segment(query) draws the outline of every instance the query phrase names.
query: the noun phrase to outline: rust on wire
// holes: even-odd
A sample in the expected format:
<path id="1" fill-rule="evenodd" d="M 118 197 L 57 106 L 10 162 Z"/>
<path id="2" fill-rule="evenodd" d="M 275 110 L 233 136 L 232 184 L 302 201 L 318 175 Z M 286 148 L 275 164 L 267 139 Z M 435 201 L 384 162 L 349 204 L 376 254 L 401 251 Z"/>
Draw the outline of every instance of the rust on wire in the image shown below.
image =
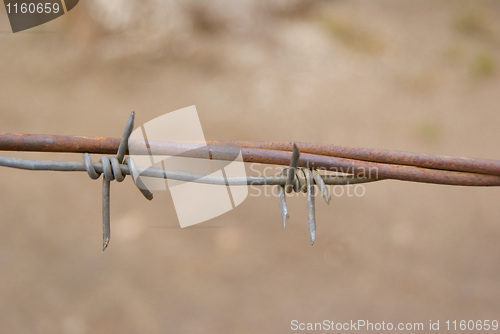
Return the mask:
<path id="1" fill-rule="evenodd" d="M 380 179 L 391 179 L 407 181 L 452 185 L 475 186 L 500 186 L 500 161 L 442 156 L 406 152 L 366 149 L 349 148 L 331 145 L 297 143 L 298 147 L 302 153 L 297 167 L 306 167 L 357 175 L 364 174 L 365 177 Z M 64 152 L 81 153 L 115 154 L 120 142 L 119 138 L 70 136 L 18 134 L 0 133 L 0 150 L 15 151 Z M 210 152 L 217 155 L 218 160 L 232 159 L 234 151 L 227 147 L 240 147 L 244 162 L 282 165 L 289 165 L 292 155 L 293 143 L 246 142 L 208 141 Z M 160 142 L 149 141 L 152 154 L 168 154 L 202 158 L 205 156 L 193 148 L 201 147 L 196 143 Z M 148 150 L 144 149 L 143 154 L 147 154 Z"/>
<path id="2" fill-rule="evenodd" d="M 224 145 L 251 148 L 270 149 L 284 151 L 293 151 L 293 145 L 297 145 L 302 153 L 306 153 L 351 159 L 365 161 L 418 167 L 454 171 L 488 174 L 500 176 L 500 161 L 485 159 L 474 159 L 470 158 L 435 155 L 402 151 L 367 148 L 356 148 L 336 145 L 296 142 L 274 142 L 252 141 L 212 141 L 211 144 L 216 145 Z"/>
<path id="3" fill-rule="evenodd" d="M 24 134 L 18 133 L 0 133 L 0 150 L 7 151 L 23 151 L 46 152 L 75 153 L 116 154 L 120 143 L 121 138 L 97 137 L 78 136 L 56 135 Z"/>
<path id="4" fill-rule="evenodd" d="M 357 148 L 325 144 L 316 144 L 299 142 L 295 143 L 302 153 L 321 155 L 365 161 L 419 167 L 425 168 L 496 175 L 500 177 L 500 161 L 487 159 L 477 159 L 410 152 L 367 148 Z M 9 151 L 28 151 L 47 152 L 80 153 L 116 154 L 121 138 L 78 136 L 8 133 L 0 133 L 0 150 Z M 244 148 L 252 148 L 282 151 L 293 151 L 293 142 L 236 141 L 206 141 L 209 146 L 230 146 Z M 175 149 L 181 143 L 167 143 L 151 142 L 153 151 L 160 153 L 166 150 Z"/>

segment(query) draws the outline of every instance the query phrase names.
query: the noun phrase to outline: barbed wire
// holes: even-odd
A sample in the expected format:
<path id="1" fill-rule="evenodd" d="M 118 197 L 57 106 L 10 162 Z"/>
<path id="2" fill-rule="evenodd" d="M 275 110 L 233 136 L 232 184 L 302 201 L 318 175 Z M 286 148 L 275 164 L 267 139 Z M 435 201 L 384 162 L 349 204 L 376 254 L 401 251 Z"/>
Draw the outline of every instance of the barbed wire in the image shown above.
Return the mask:
<path id="1" fill-rule="evenodd" d="M 139 176 L 218 185 L 270 185 L 278 187 L 278 197 L 283 226 L 285 229 L 289 214 L 285 194 L 293 192 L 307 192 L 308 204 L 308 225 L 311 244 L 315 243 L 316 233 L 315 208 L 315 184 L 326 202 L 330 203 L 330 194 L 327 185 L 348 185 L 392 179 L 406 181 L 468 186 L 500 186 L 500 161 L 493 160 L 464 158 L 395 151 L 368 149 L 305 143 L 231 141 L 210 141 L 206 143 L 192 142 L 160 142 L 150 141 L 146 144 L 129 139 L 134 127 L 135 112 L 132 112 L 128 120 L 122 138 L 116 138 L 19 134 L 0 133 L 0 150 L 11 151 L 23 151 L 84 153 L 82 162 L 29 160 L 0 156 L 0 166 L 27 170 L 69 172 L 86 172 L 91 179 L 97 179 L 103 174 L 102 203 L 103 251 L 110 243 L 110 183 L 114 180 L 122 182 L 127 175 L 132 175 L 134 183 L 146 199 L 152 200 L 153 196 Z M 254 176 L 232 177 L 198 174 L 184 171 L 153 167 L 137 167 L 131 157 L 124 158 L 130 149 L 135 155 L 146 154 L 163 155 L 233 161 L 236 148 L 245 162 L 288 166 L 275 176 Z M 116 156 L 100 156 L 100 162 L 93 162 L 90 154 L 109 154 L 116 152 Z M 319 170 L 332 173 L 320 175 Z"/>
<path id="2" fill-rule="evenodd" d="M 376 170 L 376 178 L 449 185 L 474 186 L 500 186 L 500 161 L 494 160 L 454 157 L 407 152 L 345 147 L 340 146 L 304 143 L 295 143 L 301 153 L 297 166 L 355 175 L 363 175 Z M 287 166 L 290 161 L 294 143 L 272 142 L 220 141 L 207 141 L 207 143 L 187 142 L 165 142 L 149 141 L 147 148 L 143 142 L 131 140 L 129 144 L 135 155 L 148 154 L 189 157 L 205 159 L 208 154 L 220 160 L 233 160 L 235 148 L 242 154 L 243 162 L 278 165 Z M 0 133 L 0 150 L 9 151 L 27 151 L 73 153 L 115 154 L 119 146 L 120 138 L 23 134 Z"/>

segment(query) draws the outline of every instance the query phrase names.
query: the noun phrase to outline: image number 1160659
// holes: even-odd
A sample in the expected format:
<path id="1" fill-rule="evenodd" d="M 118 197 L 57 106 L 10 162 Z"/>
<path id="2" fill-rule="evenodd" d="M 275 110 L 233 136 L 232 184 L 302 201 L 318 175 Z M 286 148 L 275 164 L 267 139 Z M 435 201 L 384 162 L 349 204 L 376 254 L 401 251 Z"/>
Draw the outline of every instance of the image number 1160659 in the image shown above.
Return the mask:
<path id="1" fill-rule="evenodd" d="M 17 13 L 26 14 L 49 14 L 53 13 L 56 14 L 61 10 L 61 6 L 57 2 L 53 3 L 48 2 L 44 3 L 41 2 L 37 3 L 33 2 L 29 3 L 24 2 L 22 3 L 7 3 L 5 4 L 8 14 L 19 14 Z"/>
<path id="2" fill-rule="evenodd" d="M 72 9 L 78 4 L 79 0 L 47 0 L 43 1 L 9 0 L 3 0 L 13 33 L 29 29 L 51 21 L 65 14 Z"/>

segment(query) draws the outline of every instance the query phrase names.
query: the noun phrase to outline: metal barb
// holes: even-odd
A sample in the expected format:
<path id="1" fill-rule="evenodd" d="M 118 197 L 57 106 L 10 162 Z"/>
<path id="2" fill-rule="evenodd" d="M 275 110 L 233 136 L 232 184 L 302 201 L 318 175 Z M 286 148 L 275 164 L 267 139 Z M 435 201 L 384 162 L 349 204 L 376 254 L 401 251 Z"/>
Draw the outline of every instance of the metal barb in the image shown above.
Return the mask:
<path id="1" fill-rule="evenodd" d="M 317 184 L 321 191 L 322 196 L 327 204 L 329 204 L 331 199 L 329 190 L 324 181 L 322 177 L 317 170 L 313 169 L 312 172 L 312 174 L 316 183 Z"/>
<path id="2" fill-rule="evenodd" d="M 316 176 L 317 171 L 302 167 L 295 170 L 295 174 L 294 183 L 291 189 L 296 192 L 307 192 L 308 202 L 308 225 L 311 244 L 314 244 L 316 236 L 315 207 L 314 188 L 315 181 L 321 190 L 324 199 L 328 204 L 329 198 L 329 191 L 322 177 L 318 173 Z M 284 229 L 286 227 L 286 223 L 289 218 L 288 207 L 287 208 L 286 197 L 285 186 L 278 185 L 278 195 L 283 227 Z M 280 174 L 280 176 L 286 175 L 288 183 L 291 168 L 284 168 Z"/>
<path id="3" fill-rule="evenodd" d="M 297 189 L 294 190 L 297 192 L 307 193 L 307 184 L 305 174 L 301 169 L 296 169 L 296 180 L 298 180 L 298 185 Z"/>
<path id="4" fill-rule="evenodd" d="M 129 167 L 130 171 L 130 175 L 131 175 L 137 188 L 139 189 L 142 194 L 146 199 L 151 200 L 153 199 L 153 194 L 149 191 L 140 178 L 138 178 L 139 174 L 136 167 L 135 163 L 133 159 L 129 157 L 128 156 L 125 160 L 125 164 Z M 162 178 L 166 178 L 166 176 L 162 175 Z M 163 172 L 162 170 L 162 174 L 164 174 Z"/>
<path id="5" fill-rule="evenodd" d="M 311 245 L 313 245 L 315 241 L 316 235 L 315 209 L 314 186 L 314 179 L 311 170 L 306 168 L 300 168 L 304 172 L 307 183 L 308 210 L 308 223 Z"/>
<path id="6" fill-rule="evenodd" d="M 298 165 L 299 158 L 300 156 L 300 152 L 297 146 L 294 143 L 293 147 L 293 151 L 289 167 L 287 171 L 287 176 L 288 176 L 286 185 L 285 186 L 285 190 L 287 193 L 291 193 L 293 189 L 293 183 Z"/>
<path id="7" fill-rule="evenodd" d="M 110 159 L 102 156 L 101 161 L 103 168 L 103 190 L 102 197 L 103 233 L 103 251 L 106 249 L 110 241 L 110 181 L 114 180 L 115 176 L 112 170 Z M 115 166 L 121 164 L 123 161 L 125 153 L 128 148 L 128 140 L 133 130 L 135 116 L 135 112 L 133 110 L 129 117 L 118 148 L 116 159 L 118 164 L 114 163 Z M 122 176 L 118 176 L 117 181 L 121 182 L 125 178 Z"/>
<path id="8" fill-rule="evenodd" d="M 286 223 L 289 218 L 289 214 L 287 206 L 284 188 L 283 186 L 278 186 L 279 203 L 280 207 L 281 214 L 283 226 L 283 229 L 287 228 L 286 227 Z"/>
<path id="9" fill-rule="evenodd" d="M 136 112 L 132 111 L 127 122 L 127 123 L 118 148 L 116 157 L 119 163 L 121 164 L 128 149 L 128 140 L 133 130 L 135 117 L 135 113 Z"/>
<path id="10" fill-rule="evenodd" d="M 102 220 L 103 230 L 103 251 L 105 251 L 110 241 L 110 181 L 103 176 L 102 197 L 102 214 L 103 222 Z"/>
<path id="11" fill-rule="evenodd" d="M 289 214 L 287 205 L 286 200 L 286 195 L 285 191 L 284 186 L 278 185 L 278 189 L 279 203 L 282 220 L 284 230 L 286 227 L 286 223 L 289 218 Z M 284 169 L 281 173 L 281 175 L 286 175 L 286 170 Z"/>

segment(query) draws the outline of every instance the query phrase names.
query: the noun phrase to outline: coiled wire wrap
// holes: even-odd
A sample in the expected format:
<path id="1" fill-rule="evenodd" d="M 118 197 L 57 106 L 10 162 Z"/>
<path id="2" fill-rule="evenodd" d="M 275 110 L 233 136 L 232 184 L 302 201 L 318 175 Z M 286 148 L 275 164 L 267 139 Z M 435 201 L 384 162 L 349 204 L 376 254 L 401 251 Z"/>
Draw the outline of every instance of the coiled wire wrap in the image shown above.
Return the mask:
<path id="1" fill-rule="evenodd" d="M 82 156 L 84 161 L 86 171 L 90 178 L 95 180 L 99 178 L 101 174 L 104 174 L 104 178 L 108 181 L 116 180 L 118 182 L 122 182 L 128 174 L 123 174 L 121 169 L 121 165 L 116 157 L 110 157 L 104 156 L 99 159 L 102 165 L 103 172 L 98 172 L 95 168 L 92 161 L 90 154 L 86 153 Z M 124 160 L 124 164 L 128 166 L 130 170 L 133 179 L 136 186 L 146 199 L 151 200 L 153 199 L 153 195 L 142 182 L 138 177 L 139 173 L 136 167 L 135 163 L 132 158 L 128 157 Z"/>

